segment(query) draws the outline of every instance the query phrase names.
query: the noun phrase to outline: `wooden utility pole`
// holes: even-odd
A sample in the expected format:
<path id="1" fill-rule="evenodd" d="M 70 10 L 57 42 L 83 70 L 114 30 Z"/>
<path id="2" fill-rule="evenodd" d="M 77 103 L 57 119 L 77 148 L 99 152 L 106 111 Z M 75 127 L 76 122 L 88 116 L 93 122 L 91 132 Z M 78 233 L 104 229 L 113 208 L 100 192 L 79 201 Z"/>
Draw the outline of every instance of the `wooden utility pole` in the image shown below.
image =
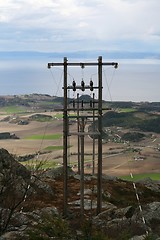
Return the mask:
<path id="1" fill-rule="evenodd" d="M 63 185 L 63 189 L 64 195 L 63 193 L 64 208 L 63 206 L 64 211 L 65 212 L 63 212 L 65 216 L 67 215 L 68 195 L 68 186 L 67 182 L 68 176 L 68 160 L 67 162 L 68 156 L 68 122 L 68 118 L 67 101 L 68 97 L 67 96 L 67 58 L 64 58 L 64 98 L 63 121 L 63 174 L 64 178 Z"/>
<path id="2" fill-rule="evenodd" d="M 95 137 L 93 134 L 93 145 L 92 160 L 92 175 L 96 174 L 95 173 Z M 94 98 L 95 100 L 95 95 L 93 92 L 93 132 L 95 132 L 95 113 L 94 109 L 95 107 L 95 103 Z"/>
<path id="3" fill-rule="evenodd" d="M 82 63 L 83 62 L 76 63 L 72 63 L 68 62 L 66 56 L 63 63 L 48 63 L 48 68 L 56 66 L 64 66 L 64 84 L 63 88 L 64 92 L 63 115 L 63 200 L 63 212 L 66 217 L 68 214 L 68 150 L 67 152 L 68 146 L 68 136 L 77 135 L 78 139 L 78 172 L 80 175 L 80 195 L 81 193 L 80 199 L 81 217 L 84 213 L 84 157 L 85 153 L 84 148 L 85 136 L 89 134 L 85 131 L 85 122 L 88 118 L 93 120 L 93 132 L 89 133 L 93 136 L 93 154 L 95 154 L 95 137 L 98 136 L 98 159 L 97 182 L 97 214 L 101 213 L 102 207 L 102 114 L 103 110 L 107 110 L 102 107 L 102 66 L 113 66 L 116 68 L 118 67 L 118 63 L 112 62 L 110 63 L 102 62 L 102 58 L 101 55 L 98 59 L 98 62 L 94 63 L 88 63 L 90 62 Z M 98 82 L 97 86 L 93 86 L 93 82 L 91 80 L 89 86 L 82 80 L 80 85 L 76 85 L 76 82 L 74 80 L 72 86 L 68 86 L 67 81 L 67 68 L 70 66 L 79 66 L 83 68 L 87 66 L 98 66 Z M 68 107 L 68 98 L 67 91 L 72 89 L 75 93 L 77 90 L 84 91 L 87 89 L 91 91 L 98 90 L 98 101 L 95 100 L 94 93 L 93 95 L 92 104 L 90 104 L 90 108 L 84 106 L 86 103 L 88 107 L 88 102 L 84 102 L 82 99 L 80 103 L 79 92 L 77 95 L 77 100 L 76 104 L 77 112 L 75 112 L 75 116 L 69 116 L 68 113 L 70 111 L 75 111 L 75 101 L 73 108 Z M 77 132 L 70 132 L 69 125 L 69 118 L 76 118 L 78 124 L 77 128 Z M 87 115 L 81 114 L 81 112 L 87 112 L 88 110 L 92 112 L 92 115 Z M 95 130 L 95 120 L 99 121 L 98 122 L 98 131 Z M 94 174 L 95 160 L 95 155 L 93 158 L 93 169 L 92 173 Z M 98 107 L 96 106 L 98 102 Z"/>
<path id="4" fill-rule="evenodd" d="M 80 170 L 80 198 L 81 202 L 80 203 L 81 213 L 81 217 L 83 217 L 84 211 L 84 136 L 83 132 L 84 134 L 85 125 L 84 118 L 82 117 L 80 125 L 80 132 L 83 134 L 80 136 L 81 144 L 81 162 L 80 167 L 81 165 Z"/>
<path id="5" fill-rule="evenodd" d="M 81 131 L 80 130 L 80 125 L 79 110 L 79 93 L 77 93 L 77 123 L 78 121 L 77 128 L 77 132 Z M 78 173 L 80 176 L 80 165 L 81 167 L 80 160 L 80 137 L 78 134 L 77 138 L 78 136 L 78 149 L 77 147 L 78 153 Z"/>
<path id="6" fill-rule="evenodd" d="M 98 166 L 97 183 L 97 214 L 101 212 L 102 204 L 102 57 L 99 57 L 98 62 L 98 79 L 99 83 L 98 94 L 98 129 L 99 133 L 98 138 Z"/>

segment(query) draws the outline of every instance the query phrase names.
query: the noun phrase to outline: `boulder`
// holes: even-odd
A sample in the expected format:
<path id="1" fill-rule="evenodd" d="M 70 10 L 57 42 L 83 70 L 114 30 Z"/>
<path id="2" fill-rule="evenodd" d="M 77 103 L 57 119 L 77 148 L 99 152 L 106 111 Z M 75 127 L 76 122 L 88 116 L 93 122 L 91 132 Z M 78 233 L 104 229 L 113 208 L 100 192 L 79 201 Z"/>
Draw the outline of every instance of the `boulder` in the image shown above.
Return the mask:
<path id="1" fill-rule="evenodd" d="M 44 174 L 43 172 L 43 178 L 47 177 L 53 179 L 57 178 L 58 177 L 63 176 L 63 166 L 59 167 L 58 167 L 51 169 L 47 170 Z M 69 166 L 68 168 L 68 176 L 74 176 L 75 174 L 75 173 Z"/>
<path id="2" fill-rule="evenodd" d="M 129 239 L 130 240 L 144 240 L 146 236 L 147 235 L 142 235 L 140 236 L 135 236 Z"/>
<path id="3" fill-rule="evenodd" d="M 44 216 L 50 216 L 55 217 L 59 216 L 59 214 L 58 210 L 54 207 L 48 207 L 40 210 L 38 210 L 31 212 L 24 213 L 22 212 L 16 212 L 12 215 L 11 220 L 8 226 L 7 230 L 8 231 L 1 236 L 0 235 L 0 240 L 13 240 L 22 239 L 27 240 L 31 239 L 28 234 L 30 230 L 33 231 L 34 231 L 35 226 L 36 226 L 41 223 Z"/>
<path id="4" fill-rule="evenodd" d="M 160 181 L 156 180 L 158 181 L 152 180 L 152 179 L 148 177 L 149 178 L 142 179 L 144 180 L 141 180 L 137 181 L 149 189 L 153 191 L 158 192 L 160 193 Z"/>
<path id="5" fill-rule="evenodd" d="M 22 165 L 16 161 L 13 157 L 8 151 L 4 149 L 0 149 L 0 194 L 1 192 L 0 199 L 0 206 L 4 206 L 7 207 L 15 205 L 23 199 L 28 185 L 30 182 L 31 174 L 29 170 L 28 170 Z"/>
<path id="6" fill-rule="evenodd" d="M 110 237 L 116 237 L 115 233 L 117 234 L 118 232 L 120 240 L 126 229 L 130 234 L 135 235 L 138 233 L 140 235 L 144 234 L 146 230 L 144 225 L 142 224 L 138 225 L 137 222 L 135 222 L 132 220 L 135 210 L 132 206 L 129 206 L 125 208 L 118 208 L 113 205 L 108 205 L 108 209 L 105 211 L 101 213 L 93 219 L 94 224 L 105 232 L 109 232 L 110 233 Z"/>
<path id="7" fill-rule="evenodd" d="M 25 167 L 21 164 L 17 162 L 11 154 L 6 150 L 2 148 L 0 150 L 0 174 L 1 172 L 4 176 L 5 171 L 7 171 L 11 174 L 13 175 L 13 174 L 17 176 L 17 177 L 20 176 L 24 179 L 26 179 L 24 180 L 30 179 L 31 174 L 29 170 L 25 169 L 27 168 Z"/>
<path id="8" fill-rule="evenodd" d="M 158 234 L 159 236 L 160 234 L 160 202 L 154 202 L 147 204 L 142 207 L 142 214 L 139 210 L 139 209 L 136 210 L 132 218 L 132 221 L 139 221 L 139 224 L 143 224 L 142 221 L 142 217 L 144 217 L 146 224 L 146 226 L 150 228 L 152 231 L 153 232 Z"/>
<path id="9" fill-rule="evenodd" d="M 49 184 L 43 180 L 43 181 L 39 178 L 35 177 L 37 176 L 32 176 L 31 181 L 31 189 L 30 191 L 32 192 L 34 188 L 34 192 L 39 193 L 43 193 L 41 194 L 45 193 L 52 196 L 54 195 L 53 191 Z"/>

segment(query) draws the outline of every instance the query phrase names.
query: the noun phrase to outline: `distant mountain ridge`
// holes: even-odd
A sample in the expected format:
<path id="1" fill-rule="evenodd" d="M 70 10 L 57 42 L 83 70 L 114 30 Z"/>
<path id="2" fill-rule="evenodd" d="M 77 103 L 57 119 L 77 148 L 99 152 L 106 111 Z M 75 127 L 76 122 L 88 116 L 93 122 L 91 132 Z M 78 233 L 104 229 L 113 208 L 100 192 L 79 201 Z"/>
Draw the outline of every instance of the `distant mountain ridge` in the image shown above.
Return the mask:
<path id="1" fill-rule="evenodd" d="M 142 52 L 122 51 L 111 51 L 101 50 L 97 50 L 95 51 L 85 51 L 65 52 L 48 52 L 28 51 L 1 51 L 0 54 L 0 58 L 1 60 L 6 59 L 31 59 L 29 58 L 36 59 L 41 59 L 46 58 L 44 59 L 62 58 L 66 56 L 70 58 L 84 58 L 82 59 L 89 58 L 97 58 L 97 56 L 103 56 L 103 58 L 112 59 L 160 59 L 160 52 Z"/>

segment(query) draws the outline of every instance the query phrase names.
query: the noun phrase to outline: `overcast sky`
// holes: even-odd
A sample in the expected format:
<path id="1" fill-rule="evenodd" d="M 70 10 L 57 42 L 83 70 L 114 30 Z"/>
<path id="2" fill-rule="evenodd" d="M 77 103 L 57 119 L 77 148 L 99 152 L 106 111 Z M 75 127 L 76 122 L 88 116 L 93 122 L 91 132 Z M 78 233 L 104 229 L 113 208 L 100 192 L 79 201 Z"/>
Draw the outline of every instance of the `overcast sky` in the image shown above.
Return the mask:
<path id="1" fill-rule="evenodd" d="M 48 51 L 68 51 L 91 50 L 97 50 L 101 49 L 106 50 L 119 50 L 142 51 L 160 51 L 160 0 L 0 0 L 0 51 L 5 50 L 25 50 Z"/>

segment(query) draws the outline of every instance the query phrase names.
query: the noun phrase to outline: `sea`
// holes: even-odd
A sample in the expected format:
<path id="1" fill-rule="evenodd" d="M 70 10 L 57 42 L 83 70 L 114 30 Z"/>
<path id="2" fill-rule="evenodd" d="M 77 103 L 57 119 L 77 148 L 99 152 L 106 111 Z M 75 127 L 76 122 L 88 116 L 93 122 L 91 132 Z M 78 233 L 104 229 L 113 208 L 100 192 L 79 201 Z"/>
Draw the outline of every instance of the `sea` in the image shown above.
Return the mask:
<path id="1" fill-rule="evenodd" d="M 160 102 L 160 60 L 156 59 L 112 59 L 111 61 L 103 59 L 103 62 L 118 62 L 118 68 L 116 69 L 112 66 L 103 66 L 103 75 L 102 73 L 103 81 L 102 83 L 103 87 L 103 99 L 107 101 L 122 101 L 145 102 Z M 49 59 L 45 58 L 41 59 L 6 59 L 0 60 L 0 95 L 19 95 L 36 93 L 43 94 L 48 94 L 52 96 L 63 96 L 63 66 L 55 66 L 48 69 L 48 62 L 58 63 L 57 62 L 63 63 L 63 59 Z M 83 79 L 87 86 L 92 79 L 96 87 L 98 83 L 98 73 L 97 66 L 87 66 L 83 69 L 79 66 L 72 67 L 68 66 L 68 70 L 67 74 L 68 78 L 68 85 L 72 85 L 74 79 L 77 85 L 80 85 Z M 81 59 L 68 59 L 68 62 L 94 62 L 98 59 L 85 59 L 81 61 Z M 89 89 L 79 94 L 94 94 Z M 69 96 L 74 98 L 76 93 L 71 90 L 70 89 Z M 95 89 L 95 95 L 98 94 Z"/>

